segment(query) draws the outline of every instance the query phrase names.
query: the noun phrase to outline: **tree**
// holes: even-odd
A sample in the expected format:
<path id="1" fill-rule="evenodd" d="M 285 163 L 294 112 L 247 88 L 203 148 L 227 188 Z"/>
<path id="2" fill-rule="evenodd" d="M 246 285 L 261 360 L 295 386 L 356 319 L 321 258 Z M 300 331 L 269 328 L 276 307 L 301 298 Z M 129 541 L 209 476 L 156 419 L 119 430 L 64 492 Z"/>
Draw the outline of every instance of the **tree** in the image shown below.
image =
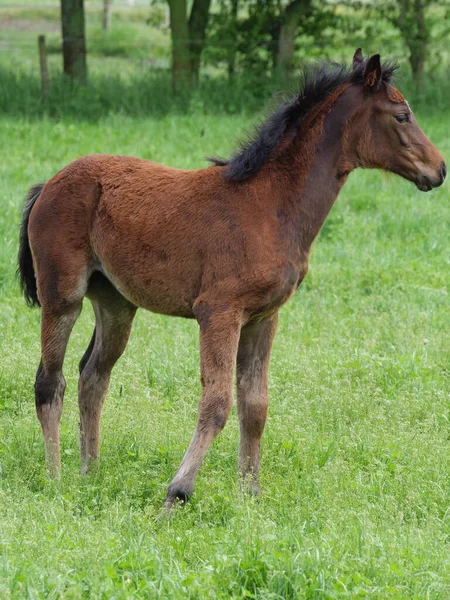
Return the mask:
<path id="1" fill-rule="evenodd" d="M 194 0 L 189 19 L 187 17 L 187 0 L 168 0 L 170 12 L 170 22 L 172 41 L 172 77 L 174 89 L 179 89 L 186 85 L 198 83 L 201 54 L 204 46 L 211 0 Z"/>
<path id="2" fill-rule="evenodd" d="M 197 83 L 199 76 L 201 54 L 205 43 L 206 29 L 208 22 L 209 12 L 211 0 L 194 0 L 192 7 L 188 25 L 190 47 L 191 73 L 191 78 L 193 83 Z"/>
<path id="3" fill-rule="evenodd" d="M 283 75 L 293 67 L 296 41 L 300 32 L 307 32 L 315 38 L 323 23 L 322 15 L 330 15 L 334 5 L 325 6 L 311 0 L 239 0 L 219 0 L 218 5 L 220 10 L 214 12 L 211 16 L 211 24 L 208 30 L 208 38 L 211 43 L 208 49 L 207 59 L 216 64 L 227 63 L 231 77 L 237 68 L 258 76 L 272 72 Z"/>
<path id="4" fill-rule="evenodd" d="M 235 39 L 237 32 L 238 15 L 239 7 L 239 0 L 231 0 L 230 21 L 230 30 L 233 34 Z M 233 78 L 235 70 L 236 54 L 236 46 L 234 43 L 229 45 L 230 49 L 228 53 L 228 75 L 230 79 Z"/>
<path id="5" fill-rule="evenodd" d="M 87 80 L 86 51 L 85 32 L 84 4 L 84 0 L 61 0 L 61 14 L 62 28 L 63 50 L 63 70 L 71 79 L 79 82 L 85 84 Z"/>
<path id="6" fill-rule="evenodd" d="M 295 40 L 301 19 L 308 14 L 311 9 L 311 0 L 292 0 L 286 7 L 281 15 L 280 24 L 278 35 L 278 49 L 276 59 L 276 67 L 278 74 L 283 75 L 292 68 L 295 49 Z"/>
<path id="7" fill-rule="evenodd" d="M 409 59 L 413 75 L 417 83 L 421 82 L 423 77 L 425 60 L 428 45 L 430 38 L 430 28 L 425 18 L 425 9 L 430 4 L 430 0 L 395 0 L 398 8 L 397 14 L 391 19 L 401 33 L 404 40 L 409 50 Z"/>
<path id="8" fill-rule="evenodd" d="M 172 41 L 172 76 L 173 86 L 175 90 L 181 88 L 190 83 L 191 71 L 190 52 L 187 16 L 187 4 L 186 0 L 168 0 L 170 12 L 170 25 Z"/>
<path id="9" fill-rule="evenodd" d="M 389 21 L 399 32 L 409 54 L 408 58 L 413 76 L 417 84 L 421 83 L 423 78 L 426 59 L 431 41 L 437 42 L 448 34 L 448 28 L 436 27 L 438 20 L 444 23 L 448 22 L 449 12 L 448 2 L 441 0 L 377 0 L 377 3 L 361 5 L 360 0 L 348 0 L 342 3 L 359 8 L 363 7 L 369 17 L 379 20 L 383 18 Z M 435 34 L 437 29 L 439 33 Z"/>

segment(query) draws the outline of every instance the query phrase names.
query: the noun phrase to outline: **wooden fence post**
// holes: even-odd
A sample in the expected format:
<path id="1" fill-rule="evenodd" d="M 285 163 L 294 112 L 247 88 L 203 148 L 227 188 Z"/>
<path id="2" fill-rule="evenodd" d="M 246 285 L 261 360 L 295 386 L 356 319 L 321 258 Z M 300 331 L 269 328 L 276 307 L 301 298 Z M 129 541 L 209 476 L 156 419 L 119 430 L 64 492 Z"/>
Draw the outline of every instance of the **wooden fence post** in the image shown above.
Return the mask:
<path id="1" fill-rule="evenodd" d="M 111 14 L 111 1 L 113 0 L 104 0 L 103 5 L 103 30 L 108 32 L 110 28 Z"/>
<path id="2" fill-rule="evenodd" d="M 45 36 L 39 34 L 38 41 L 40 64 L 41 88 L 41 98 L 45 101 L 48 97 L 48 79 L 47 58 L 45 40 Z"/>

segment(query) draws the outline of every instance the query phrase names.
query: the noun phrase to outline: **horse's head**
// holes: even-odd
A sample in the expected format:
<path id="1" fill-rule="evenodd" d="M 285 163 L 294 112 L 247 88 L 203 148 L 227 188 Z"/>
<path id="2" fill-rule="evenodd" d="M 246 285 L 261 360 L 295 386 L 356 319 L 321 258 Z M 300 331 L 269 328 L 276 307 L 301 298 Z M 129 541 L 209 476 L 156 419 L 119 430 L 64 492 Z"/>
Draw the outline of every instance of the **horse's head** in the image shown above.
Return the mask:
<path id="1" fill-rule="evenodd" d="M 428 191 L 443 184 L 446 174 L 446 167 L 443 157 L 420 128 L 407 102 L 402 95 L 390 82 L 393 68 L 389 66 L 381 66 L 379 54 L 374 55 L 366 62 L 358 48 L 353 59 L 353 73 L 352 80 L 361 84 L 353 87 L 362 89 L 363 100 L 353 119 L 350 134 L 349 146 L 354 164 L 368 168 L 380 168 L 397 174 L 415 183 L 420 191 Z"/>

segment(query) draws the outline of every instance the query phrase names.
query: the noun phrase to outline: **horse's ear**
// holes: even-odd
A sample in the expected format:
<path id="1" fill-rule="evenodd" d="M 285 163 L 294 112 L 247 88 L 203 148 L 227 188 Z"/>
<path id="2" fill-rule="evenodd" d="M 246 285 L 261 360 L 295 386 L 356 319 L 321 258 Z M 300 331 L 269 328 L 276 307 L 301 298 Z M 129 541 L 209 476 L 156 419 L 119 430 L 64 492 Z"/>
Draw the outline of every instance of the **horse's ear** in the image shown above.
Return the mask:
<path id="1" fill-rule="evenodd" d="M 374 91 L 378 90 L 380 86 L 382 78 L 382 72 L 379 53 L 371 56 L 367 63 L 364 76 L 365 84 Z"/>
<path id="2" fill-rule="evenodd" d="M 353 70 L 356 70 L 364 61 L 361 48 L 358 48 L 355 53 L 353 57 L 353 61 L 352 66 Z"/>

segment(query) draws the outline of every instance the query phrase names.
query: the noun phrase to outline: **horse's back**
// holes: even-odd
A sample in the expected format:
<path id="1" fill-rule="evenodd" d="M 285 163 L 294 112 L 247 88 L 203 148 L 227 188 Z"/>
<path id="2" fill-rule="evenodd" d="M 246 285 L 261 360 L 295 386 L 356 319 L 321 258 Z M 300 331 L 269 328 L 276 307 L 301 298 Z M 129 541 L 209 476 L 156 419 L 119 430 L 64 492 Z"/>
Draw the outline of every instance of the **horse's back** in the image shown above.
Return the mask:
<path id="1" fill-rule="evenodd" d="M 30 237 L 37 244 L 39 239 L 51 232 L 53 238 L 59 232 L 67 238 L 83 240 L 90 230 L 100 207 L 104 211 L 109 204 L 114 205 L 114 210 L 124 216 L 129 213 L 133 213 L 144 203 L 148 203 L 154 196 L 151 191 L 158 190 L 166 197 L 171 196 L 166 192 L 171 187 L 182 188 L 183 183 L 176 180 L 186 178 L 190 172 L 163 166 L 146 160 L 126 156 L 104 155 L 99 154 L 85 156 L 75 160 L 60 171 L 45 184 L 30 216 L 29 229 Z"/>
<path id="2" fill-rule="evenodd" d="M 69 274 L 70 286 L 79 288 L 77 281 L 87 282 L 94 271 L 101 271 L 130 302 L 153 311 L 172 315 L 193 316 L 193 306 L 197 298 L 207 290 L 218 295 L 242 295 L 249 286 L 263 289 L 272 284 L 278 261 L 275 251 L 276 240 L 266 222 L 261 211 L 256 211 L 253 202 L 258 196 L 246 197 L 247 187 L 226 183 L 219 166 L 189 171 L 162 166 L 145 160 L 122 156 L 92 155 L 75 160 L 48 182 L 34 208 L 30 222 L 30 238 L 38 272 L 49 269 L 62 278 Z"/>

